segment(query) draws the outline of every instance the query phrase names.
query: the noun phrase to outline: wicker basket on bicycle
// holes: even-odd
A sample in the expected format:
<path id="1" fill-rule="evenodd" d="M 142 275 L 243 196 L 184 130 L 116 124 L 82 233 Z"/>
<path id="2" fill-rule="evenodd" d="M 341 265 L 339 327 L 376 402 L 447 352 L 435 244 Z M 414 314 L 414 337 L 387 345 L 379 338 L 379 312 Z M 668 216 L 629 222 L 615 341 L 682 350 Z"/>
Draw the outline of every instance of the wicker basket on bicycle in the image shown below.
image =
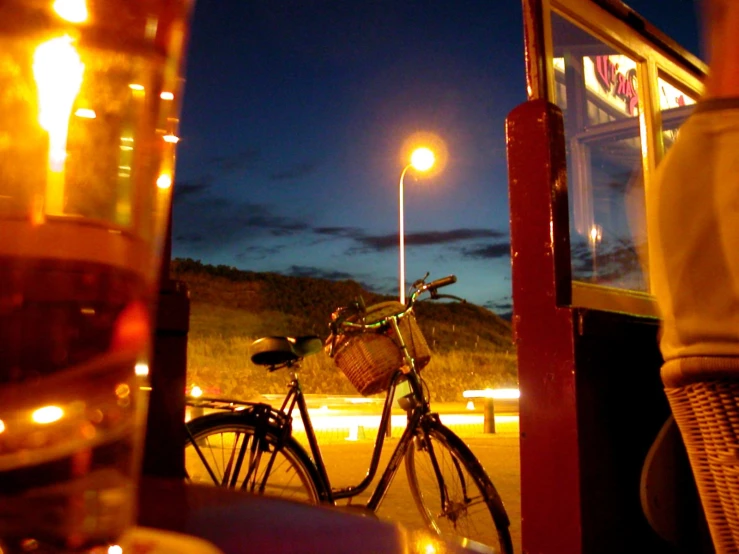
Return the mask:
<path id="1" fill-rule="evenodd" d="M 392 375 L 405 364 L 401 349 L 392 329 L 388 327 L 378 332 L 350 333 L 338 337 L 334 359 L 336 364 L 360 393 L 365 396 L 385 391 L 389 386 Z M 400 331 L 409 353 L 415 359 L 415 366 L 418 371 L 429 363 L 431 354 L 428 345 L 412 312 L 402 317 L 398 322 Z M 390 301 L 376 304 L 367 308 L 364 320 L 367 324 L 374 323 L 385 317 L 402 312 L 404 308 L 403 303 Z"/>

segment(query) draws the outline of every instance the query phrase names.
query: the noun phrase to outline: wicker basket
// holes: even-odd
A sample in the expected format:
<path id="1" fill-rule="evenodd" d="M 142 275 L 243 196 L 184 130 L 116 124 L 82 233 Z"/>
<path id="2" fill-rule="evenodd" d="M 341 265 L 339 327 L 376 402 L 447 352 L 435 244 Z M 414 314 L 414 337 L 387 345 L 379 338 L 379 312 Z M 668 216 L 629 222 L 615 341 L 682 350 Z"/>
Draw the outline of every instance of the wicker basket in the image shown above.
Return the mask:
<path id="1" fill-rule="evenodd" d="M 367 333 L 346 335 L 339 338 L 334 359 L 336 364 L 360 393 L 366 396 L 387 390 L 392 374 L 404 364 L 402 353 L 392 330 L 388 329 L 383 333 Z M 416 369 L 419 370 L 426 366 L 430 360 L 430 349 L 412 313 L 399 320 L 399 328 L 410 354 L 415 360 Z M 385 317 L 402 312 L 405 306 L 398 302 L 384 302 L 367 307 L 365 323 L 374 323 Z"/>

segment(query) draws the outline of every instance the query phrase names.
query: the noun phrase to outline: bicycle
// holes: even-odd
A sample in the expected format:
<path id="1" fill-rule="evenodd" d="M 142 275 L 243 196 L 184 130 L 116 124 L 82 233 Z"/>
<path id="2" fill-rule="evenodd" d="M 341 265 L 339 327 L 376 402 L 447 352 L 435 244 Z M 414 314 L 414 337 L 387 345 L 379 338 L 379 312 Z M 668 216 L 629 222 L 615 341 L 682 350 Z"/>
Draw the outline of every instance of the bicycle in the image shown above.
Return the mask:
<path id="1" fill-rule="evenodd" d="M 325 348 L 319 337 L 266 337 L 256 340 L 251 347 L 251 361 L 274 371 L 285 368 L 291 373 L 287 393 L 279 410 L 265 403 L 253 403 L 207 398 L 187 401 L 191 406 L 215 408 L 217 412 L 195 418 L 187 424 L 186 467 L 189 480 L 317 504 L 336 505 L 337 501 L 355 497 L 368 489 L 376 474 L 397 387 L 404 381 L 411 391 L 398 400 L 407 413 L 407 424 L 381 476 L 364 508 L 376 513 L 403 459 L 412 496 L 427 526 L 441 535 L 456 535 L 463 544 L 468 540 L 494 547 L 500 554 L 512 554 L 509 520 L 502 501 L 488 475 L 467 445 L 432 412 L 421 370 L 430 358 L 430 352 L 413 314 L 414 305 L 421 294 L 429 292 L 431 299 L 459 297 L 439 294 L 438 289 L 457 282 L 455 275 L 426 283 L 428 275 L 415 283 L 407 304 L 388 302 L 366 308 L 360 298 L 349 306 L 337 309 L 331 316 L 330 335 L 325 347 L 355 387 L 364 395 L 385 391 L 386 395 L 368 472 L 359 484 L 341 488 L 332 488 L 297 374 L 301 360 Z M 310 456 L 292 435 L 292 419 L 296 407 L 304 425 Z"/>

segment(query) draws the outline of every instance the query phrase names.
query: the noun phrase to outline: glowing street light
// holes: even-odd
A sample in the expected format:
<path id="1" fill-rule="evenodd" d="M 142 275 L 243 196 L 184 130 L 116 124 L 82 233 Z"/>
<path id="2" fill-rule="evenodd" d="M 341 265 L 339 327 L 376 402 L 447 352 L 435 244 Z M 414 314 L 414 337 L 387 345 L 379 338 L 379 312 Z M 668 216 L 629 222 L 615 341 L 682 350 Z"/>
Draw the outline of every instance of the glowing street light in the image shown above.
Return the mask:
<path id="1" fill-rule="evenodd" d="M 415 149 L 411 156 L 409 164 L 405 166 L 400 176 L 399 185 L 399 286 L 399 298 L 401 303 L 405 304 L 405 265 L 404 242 L 404 178 L 407 171 L 411 168 L 421 172 L 429 171 L 435 162 L 435 154 L 428 148 L 423 147 Z"/>

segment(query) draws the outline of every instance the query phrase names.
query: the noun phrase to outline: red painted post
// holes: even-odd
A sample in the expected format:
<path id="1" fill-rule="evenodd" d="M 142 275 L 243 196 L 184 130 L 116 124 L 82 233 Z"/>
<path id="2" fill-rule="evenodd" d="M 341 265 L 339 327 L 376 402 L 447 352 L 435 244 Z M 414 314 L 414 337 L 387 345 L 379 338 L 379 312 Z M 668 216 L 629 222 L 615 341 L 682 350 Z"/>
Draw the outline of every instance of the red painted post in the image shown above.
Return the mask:
<path id="1" fill-rule="evenodd" d="M 514 338 L 517 346 L 520 400 L 522 544 L 524 552 L 543 554 L 580 554 L 582 550 L 578 429 L 575 383 L 574 329 L 572 311 L 567 307 L 571 294 L 565 147 L 562 115 L 558 107 L 544 100 L 532 100 L 517 107 L 509 114 L 506 124 L 509 182 Z"/>

